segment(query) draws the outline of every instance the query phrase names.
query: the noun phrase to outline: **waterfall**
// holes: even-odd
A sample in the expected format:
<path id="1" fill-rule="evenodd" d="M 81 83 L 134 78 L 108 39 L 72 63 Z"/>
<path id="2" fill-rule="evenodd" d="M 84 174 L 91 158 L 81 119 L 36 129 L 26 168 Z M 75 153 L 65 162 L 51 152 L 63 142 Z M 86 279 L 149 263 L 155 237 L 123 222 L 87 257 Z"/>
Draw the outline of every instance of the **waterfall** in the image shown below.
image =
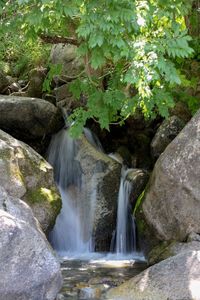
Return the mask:
<path id="1" fill-rule="evenodd" d="M 96 202 L 95 178 L 92 178 L 90 192 L 88 195 L 84 189 L 85 185 L 84 180 L 84 174 L 81 168 L 80 163 L 75 159 L 79 148 L 77 140 L 71 138 L 69 135 L 67 130 L 63 129 L 52 138 L 48 153 L 48 160 L 54 169 L 54 177 L 61 194 L 62 200 L 62 208 L 53 230 L 50 234 L 50 240 L 54 249 L 61 253 L 63 252 L 78 253 L 86 253 L 94 250 L 94 247 L 92 239 L 92 234 L 93 224 Z M 89 141 L 101 151 L 102 148 L 96 137 L 86 128 L 84 132 Z M 86 206 L 83 197 L 87 197 L 89 199 Z"/>
<path id="2" fill-rule="evenodd" d="M 62 255 L 66 253 L 78 255 L 90 253 L 95 251 L 95 247 L 93 239 L 93 230 L 95 219 L 95 215 L 97 204 L 97 192 L 98 194 L 97 184 L 99 181 L 99 174 L 104 173 L 104 168 L 98 160 L 98 172 L 91 173 L 88 180 L 83 166 L 78 159 L 79 155 L 80 140 L 72 139 L 66 129 L 63 129 L 52 138 L 48 152 L 48 160 L 54 169 L 54 177 L 62 198 L 62 208 L 55 225 L 49 237 L 51 243 L 55 250 Z M 133 253 L 136 249 L 135 224 L 129 204 L 129 200 L 132 188 L 132 183 L 125 178 L 131 169 L 126 170 L 122 166 L 121 179 L 118 196 L 118 206 L 116 228 L 111 244 L 112 251 L 121 255 Z M 88 129 L 84 129 L 85 138 L 99 151 L 103 152 L 103 149 L 97 137 Z M 113 154 L 109 156 L 121 162 L 121 160 Z M 89 165 L 92 162 L 88 161 Z"/>
<path id="3" fill-rule="evenodd" d="M 116 230 L 113 236 L 112 247 L 111 245 L 112 250 L 118 254 L 122 255 L 135 252 L 136 250 L 136 236 L 135 221 L 133 216 L 132 215 L 129 200 L 132 189 L 132 185 L 130 181 L 126 180 L 126 178 L 127 174 L 132 170 L 130 169 L 126 170 L 122 166 L 122 171 L 119 191 L 118 198 L 117 222 Z"/>

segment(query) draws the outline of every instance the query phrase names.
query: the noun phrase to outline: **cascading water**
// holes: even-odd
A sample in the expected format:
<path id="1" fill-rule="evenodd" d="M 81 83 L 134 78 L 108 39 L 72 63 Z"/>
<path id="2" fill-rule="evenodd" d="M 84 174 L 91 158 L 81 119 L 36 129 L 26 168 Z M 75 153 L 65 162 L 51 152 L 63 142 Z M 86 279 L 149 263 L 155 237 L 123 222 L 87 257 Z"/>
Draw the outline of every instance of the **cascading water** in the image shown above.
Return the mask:
<path id="1" fill-rule="evenodd" d="M 76 158 L 79 150 L 79 145 L 78 141 L 69 137 L 68 130 L 64 129 L 53 137 L 49 149 L 48 160 L 54 169 L 54 177 L 61 194 L 62 200 L 62 208 L 53 230 L 50 234 L 50 240 L 55 250 L 61 254 L 66 252 L 76 254 L 80 254 L 93 252 L 95 248 L 93 241 L 93 228 L 95 216 L 96 202 L 96 188 L 97 180 L 95 173 L 88 183 L 80 164 Z M 131 169 L 126 170 L 125 167 L 122 167 L 120 186 L 118 196 L 118 206 L 116 228 L 111 245 L 111 251 L 119 255 L 133 254 L 136 250 L 136 241 L 135 224 L 129 204 L 129 200 L 132 187 L 131 182 L 125 179 Z M 88 129 L 84 129 L 84 133 L 87 139 L 94 147 L 103 153 L 103 149 L 97 137 Z M 112 154 L 112 158 L 119 161 L 119 158 Z"/>
<path id="2" fill-rule="evenodd" d="M 136 251 L 136 231 L 134 218 L 131 213 L 131 210 L 129 202 L 130 195 L 132 190 L 132 186 L 131 182 L 126 179 L 127 174 L 132 170 L 130 169 L 126 170 L 122 166 L 122 171 L 119 191 L 118 198 L 117 222 L 116 230 L 114 234 L 111 249 L 112 251 L 116 252 L 117 255 L 124 255 L 128 254 L 133 253 Z"/>
<path id="3" fill-rule="evenodd" d="M 50 240 L 54 248 L 60 253 L 64 252 L 77 253 L 86 253 L 94 250 L 94 246 L 92 242 L 92 232 L 95 208 L 96 195 L 95 182 L 95 177 L 91 182 L 92 188 L 90 189 L 93 192 L 86 196 L 89 198 L 86 208 L 82 197 L 85 196 L 84 185 L 84 174 L 81 169 L 79 162 L 75 159 L 78 151 L 78 144 L 76 140 L 71 138 L 68 133 L 67 130 L 63 129 L 56 135 L 52 139 L 49 149 L 48 160 L 54 169 L 54 177 L 61 194 L 62 200 L 62 209 L 57 219 L 53 230 L 50 235 Z M 100 142 L 97 142 L 97 138 L 95 139 L 88 129 L 85 129 L 85 134 L 90 142 L 100 150 L 101 148 Z"/>

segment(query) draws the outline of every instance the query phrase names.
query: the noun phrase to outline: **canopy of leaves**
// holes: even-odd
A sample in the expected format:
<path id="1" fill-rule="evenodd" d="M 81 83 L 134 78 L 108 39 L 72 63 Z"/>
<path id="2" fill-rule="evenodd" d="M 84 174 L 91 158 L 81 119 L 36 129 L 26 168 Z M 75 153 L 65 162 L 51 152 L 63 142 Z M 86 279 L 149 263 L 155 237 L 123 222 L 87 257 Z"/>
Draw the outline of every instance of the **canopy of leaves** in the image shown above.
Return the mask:
<path id="1" fill-rule="evenodd" d="M 193 51 L 189 45 L 190 37 L 187 32 L 184 19 L 191 7 L 192 0 L 84 0 L 12 0 L 8 1 L 1 1 L 1 26 L 3 35 L 6 27 L 15 26 L 24 32 L 28 38 L 49 36 L 53 38 L 57 36 L 71 38 L 78 46 L 78 54 L 85 58 L 85 79 L 78 79 L 72 83 L 71 90 L 78 101 L 83 93 L 87 98 L 87 107 L 76 109 L 70 117 L 72 124 L 72 131 L 74 135 L 79 135 L 87 119 L 92 118 L 100 123 L 101 128 L 109 129 L 109 123 L 122 123 L 129 116 L 134 113 L 137 107 L 141 109 L 146 117 L 153 117 L 158 113 L 164 117 L 168 117 L 168 110 L 174 103 L 171 91 L 174 86 L 181 84 L 181 77 L 177 65 L 177 60 L 181 61 L 192 55 Z M 129 93 L 130 86 L 134 93 Z M 106 86 L 102 82 L 106 80 Z"/>

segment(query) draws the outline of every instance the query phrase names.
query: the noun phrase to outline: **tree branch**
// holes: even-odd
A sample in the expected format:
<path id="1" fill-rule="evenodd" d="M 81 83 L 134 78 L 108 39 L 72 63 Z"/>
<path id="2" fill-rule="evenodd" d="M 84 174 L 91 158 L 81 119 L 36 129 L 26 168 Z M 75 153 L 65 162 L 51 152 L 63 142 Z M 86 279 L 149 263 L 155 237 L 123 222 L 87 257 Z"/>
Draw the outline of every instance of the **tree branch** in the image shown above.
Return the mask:
<path id="1" fill-rule="evenodd" d="M 56 36 L 49 36 L 44 34 L 40 34 L 40 37 L 43 42 L 53 44 L 57 44 L 59 43 L 68 44 L 66 43 L 71 44 L 77 46 L 79 46 L 79 42 L 76 39 L 72 38 Z"/>

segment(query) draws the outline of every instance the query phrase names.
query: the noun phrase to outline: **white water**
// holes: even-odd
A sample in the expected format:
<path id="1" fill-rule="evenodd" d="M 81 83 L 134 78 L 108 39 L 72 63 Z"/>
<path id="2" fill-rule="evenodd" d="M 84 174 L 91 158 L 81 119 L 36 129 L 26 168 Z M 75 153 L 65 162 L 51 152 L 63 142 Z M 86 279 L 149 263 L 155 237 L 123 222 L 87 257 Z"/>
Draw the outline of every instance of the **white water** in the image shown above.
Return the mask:
<path id="1" fill-rule="evenodd" d="M 140 253 L 136 253 L 135 224 L 132 216 L 129 210 L 129 199 L 132 187 L 130 182 L 125 179 L 130 170 L 123 169 L 122 173 L 118 199 L 118 207 L 116 233 L 113 239 L 111 248 L 116 253 L 108 254 L 94 253 L 95 247 L 92 237 L 93 225 L 95 213 L 96 201 L 96 179 L 94 175 L 91 181 L 88 191 L 85 191 L 86 182 L 84 177 L 84 173 L 81 169 L 80 165 L 76 158 L 78 150 L 78 142 L 70 137 L 67 130 L 63 129 L 56 135 L 52 139 L 49 150 L 48 160 L 54 168 L 54 176 L 62 197 L 62 208 L 53 230 L 50 235 L 50 240 L 54 248 L 62 257 L 74 259 L 78 258 L 83 259 L 91 259 L 118 260 L 131 259 L 142 260 L 145 258 Z M 87 129 L 84 130 L 85 135 L 92 145 L 96 147 L 99 151 L 103 151 L 101 144 L 95 136 Z M 89 201 L 85 202 L 86 197 Z"/>
<path id="2" fill-rule="evenodd" d="M 84 190 L 84 174 L 81 169 L 79 162 L 75 159 L 78 151 L 78 145 L 77 141 L 71 138 L 68 133 L 67 130 L 63 129 L 56 135 L 52 139 L 49 150 L 48 160 L 54 168 L 54 177 L 61 194 L 62 200 L 62 208 L 53 230 L 50 235 L 50 240 L 55 250 L 59 253 L 63 252 L 76 254 L 88 253 L 94 250 L 94 247 L 92 239 L 92 232 L 96 200 L 95 178 L 93 178 L 91 182 L 92 187 L 89 189 L 93 192 L 89 195 L 87 195 Z M 92 139 L 93 136 L 86 129 L 86 133 L 95 146 L 96 141 Z M 85 207 L 85 202 L 83 198 L 83 195 L 88 198 L 87 207 Z"/>
<path id="3" fill-rule="evenodd" d="M 112 246 L 112 248 L 118 256 L 121 256 L 133 253 L 132 254 L 136 252 L 136 231 L 134 218 L 132 215 L 131 210 L 129 204 L 130 195 L 132 190 L 132 185 L 130 181 L 126 180 L 127 173 L 128 174 L 131 170 L 132 169 L 125 170 L 123 167 L 122 170 L 118 199 L 117 222 L 116 231 L 113 237 Z"/>

